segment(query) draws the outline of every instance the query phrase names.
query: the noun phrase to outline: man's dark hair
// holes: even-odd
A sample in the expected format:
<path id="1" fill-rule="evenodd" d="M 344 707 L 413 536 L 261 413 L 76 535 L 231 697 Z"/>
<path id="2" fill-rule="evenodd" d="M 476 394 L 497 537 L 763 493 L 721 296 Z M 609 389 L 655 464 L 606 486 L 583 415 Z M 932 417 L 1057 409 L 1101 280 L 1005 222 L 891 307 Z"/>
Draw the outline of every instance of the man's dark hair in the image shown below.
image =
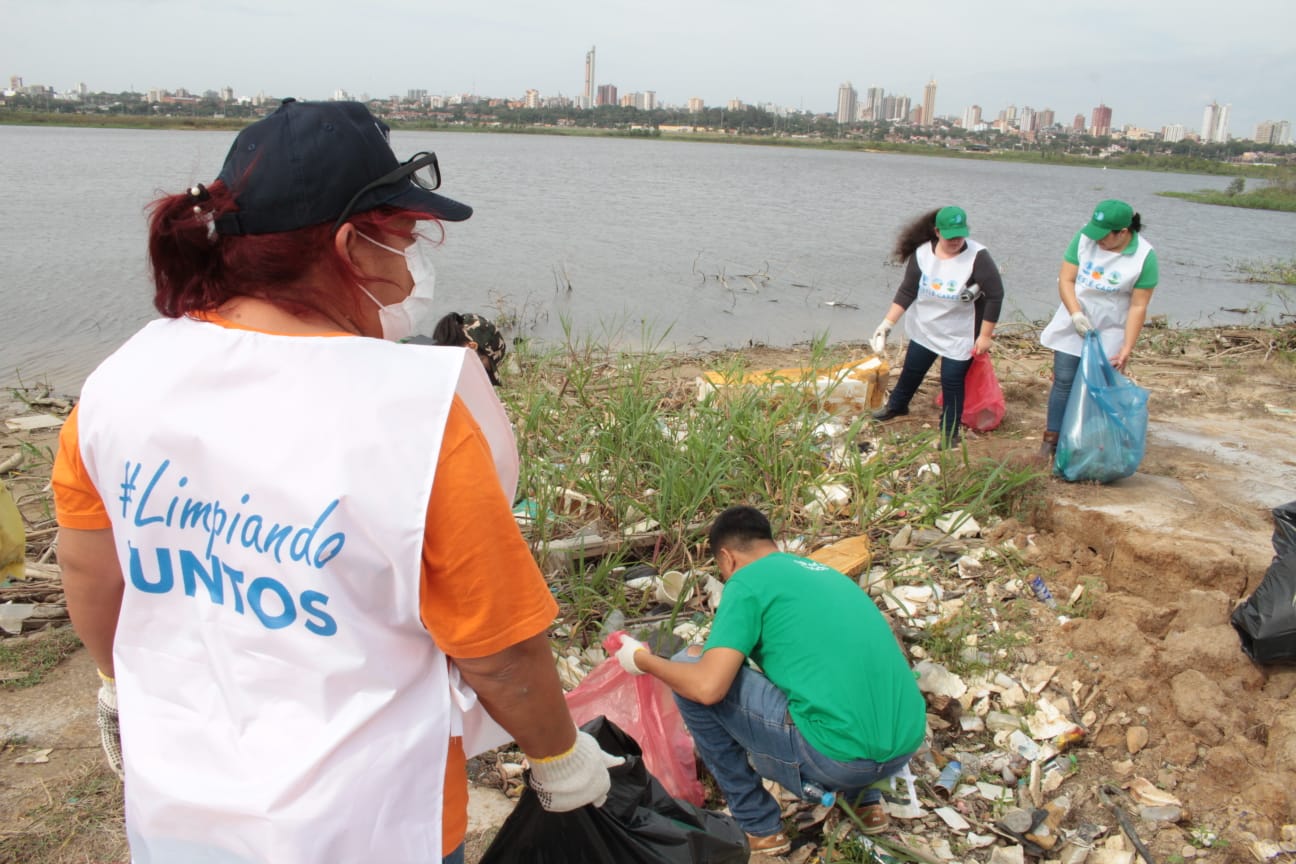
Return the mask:
<path id="1" fill-rule="evenodd" d="M 759 510 L 749 506 L 734 506 L 723 511 L 713 522 L 709 535 L 709 542 L 712 555 L 716 554 L 720 548 L 727 547 L 745 548 L 755 541 L 773 541 L 772 529 L 768 520 Z"/>

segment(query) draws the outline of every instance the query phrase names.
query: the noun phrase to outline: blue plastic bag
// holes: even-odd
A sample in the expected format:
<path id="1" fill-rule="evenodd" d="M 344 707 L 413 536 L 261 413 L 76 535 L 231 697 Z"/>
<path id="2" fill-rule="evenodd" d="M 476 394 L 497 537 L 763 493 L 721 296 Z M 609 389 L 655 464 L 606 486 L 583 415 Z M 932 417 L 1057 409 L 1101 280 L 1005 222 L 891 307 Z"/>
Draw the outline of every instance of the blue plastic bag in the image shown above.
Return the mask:
<path id="1" fill-rule="evenodd" d="M 1143 458 L 1146 443 L 1148 391 L 1134 384 L 1116 371 L 1108 361 L 1097 332 L 1092 330 L 1085 335 L 1078 372 L 1069 399 L 1060 431 L 1055 462 L 1055 470 L 1068 481 L 1092 481 L 1106 483 L 1134 474 Z"/>

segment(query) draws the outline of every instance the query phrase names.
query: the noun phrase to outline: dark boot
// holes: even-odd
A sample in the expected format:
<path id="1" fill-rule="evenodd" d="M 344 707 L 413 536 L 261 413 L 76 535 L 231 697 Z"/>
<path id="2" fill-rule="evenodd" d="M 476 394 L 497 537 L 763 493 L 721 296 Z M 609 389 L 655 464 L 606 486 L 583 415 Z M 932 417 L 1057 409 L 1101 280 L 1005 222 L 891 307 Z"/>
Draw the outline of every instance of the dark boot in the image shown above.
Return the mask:
<path id="1" fill-rule="evenodd" d="M 1039 452 L 1038 457 L 1041 462 L 1050 465 L 1054 462 L 1060 433 L 1047 431 L 1043 433 L 1041 446 Z"/>

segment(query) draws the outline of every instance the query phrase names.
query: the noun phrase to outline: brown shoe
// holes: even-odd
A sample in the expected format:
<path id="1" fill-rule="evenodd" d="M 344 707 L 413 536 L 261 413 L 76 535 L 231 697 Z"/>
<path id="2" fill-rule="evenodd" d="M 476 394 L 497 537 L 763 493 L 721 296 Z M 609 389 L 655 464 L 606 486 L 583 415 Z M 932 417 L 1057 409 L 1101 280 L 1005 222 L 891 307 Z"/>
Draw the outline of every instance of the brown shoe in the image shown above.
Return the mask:
<path id="1" fill-rule="evenodd" d="M 750 851 L 754 853 L 768 855 L 780 855 L 790 851 L 792 843 L 786 834 L 781 831 L 771 835 L 760 837 L 748 834 L 747 839 Z"/>
<path id="2" fill-rule="evenodd" d="M 856 812 L 863 827 L 862 833 L 866 835 L 874 835 L 887 831 L 891 826 L 891 819 L 881 802 L 860 807 Z"/>

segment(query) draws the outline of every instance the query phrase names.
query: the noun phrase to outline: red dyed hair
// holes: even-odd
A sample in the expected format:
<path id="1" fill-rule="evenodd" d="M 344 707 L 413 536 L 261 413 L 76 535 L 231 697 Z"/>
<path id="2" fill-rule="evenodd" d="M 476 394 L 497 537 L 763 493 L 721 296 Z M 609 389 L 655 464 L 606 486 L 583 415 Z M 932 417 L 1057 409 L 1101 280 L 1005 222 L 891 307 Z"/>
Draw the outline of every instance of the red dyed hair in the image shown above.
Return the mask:
<path id="1" fill-rule="evenodd" d="M 340 326 L 358 316 L 360 302 L 370 302 L 350 286 L 368 280 L 334 249 L 332 222 L 292 231 L 260 235 L 221 235 L 214 232 L 213 219 L 237 209 L 232 192 L 219 180 L 206 189 L 208 194 L 201 202 L 187 193 L 160 197 L 149 206 L 149 257 L 155 285 L 154 305 L 163 316 L 174 318 L 213 310 L 237 296 L 262 298 L 294 314 L 319 313 Z M 398 220 L 411 219 L 441 224 L 420 212 L 384 207 L 359 214 L 347 220 L 369 237 L 383 234 L 409 238 L 414 234 L 398 226 Z"/>

